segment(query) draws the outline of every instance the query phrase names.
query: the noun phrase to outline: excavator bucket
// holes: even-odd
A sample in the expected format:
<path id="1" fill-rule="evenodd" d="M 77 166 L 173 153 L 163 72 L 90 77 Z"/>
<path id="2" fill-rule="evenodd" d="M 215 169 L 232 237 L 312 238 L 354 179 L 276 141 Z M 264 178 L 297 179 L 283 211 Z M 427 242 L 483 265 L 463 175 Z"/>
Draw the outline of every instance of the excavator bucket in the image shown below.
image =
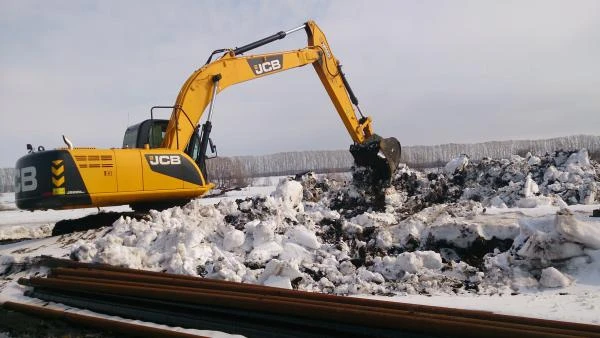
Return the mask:
<path id="1" fill-rule="evenodd" d="M 354 159 L 355 165 L 359 167 L 365 167 L 371 169 L 371 183 L 385 186 L 390 184 L 393 175 L 399 163 L 401 154 L 401 146 L 399 141 L 395 137 L 383 138 L 374 134 L 362 144 L 354 144 L 350 146 L 350 151 Z"/>

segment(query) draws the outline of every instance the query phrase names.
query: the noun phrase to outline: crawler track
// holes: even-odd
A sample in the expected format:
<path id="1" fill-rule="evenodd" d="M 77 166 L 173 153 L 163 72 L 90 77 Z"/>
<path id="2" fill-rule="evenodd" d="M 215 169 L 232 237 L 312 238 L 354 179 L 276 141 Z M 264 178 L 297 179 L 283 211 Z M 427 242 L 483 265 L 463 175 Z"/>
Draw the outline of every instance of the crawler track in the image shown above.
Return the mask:
<path id="1" fill-rule="evenodd" d="M 364 336 L 369 337 L 542 337 L 600 337 L 600 326 L 500 315 L 489 312 L 454 309 L 321 294 L 221 281 L 155 272 L 141 271 L 102 265 L 85 264 L 62 260 L 48 259 L 43 264 L 54 267 L 47 278 L 20 279 L 19 283 L 33 287 L 30 296 L 113 315 L 144 320 L 173 326 L 217 330 L 254 337 Z"/>
<path id="2" fill-rule="evenodd" d="M 115 221 L 121 217 L 128 217 L 140 219 L 146 216 L 147 212 L 133 211 L 118 212 L 110 211 L 108 212 L 101 212 L 74 219 L 67 219 L 59 221 L 56 223 L 52 231 L 52 236 L 54 236 L 72 233 L 78 231 L 83 231 L 91 229 L 94 229 L 106 226 L 111 226 Z"/>

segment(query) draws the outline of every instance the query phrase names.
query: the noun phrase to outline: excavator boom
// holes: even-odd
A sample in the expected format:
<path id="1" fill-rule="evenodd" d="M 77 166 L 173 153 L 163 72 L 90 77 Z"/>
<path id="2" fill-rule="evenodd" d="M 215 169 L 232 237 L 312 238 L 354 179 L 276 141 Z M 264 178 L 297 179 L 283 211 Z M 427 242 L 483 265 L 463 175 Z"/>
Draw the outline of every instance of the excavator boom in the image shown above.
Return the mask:
<path id="1" fill-rule="evenodd" d="M 286 32 L 282 31 L 247 45 L 233 49 L 216 51 L 226 52 L 216 61 L 208 62 L 189 77 L 180 91 L 161 147 L 182 150 L 186 145 L 204 111 L 214 97 L 211 93 L 216 87 L 216 94 L 229 86 L 305 65 L 312 64 L 350 136 L 354 142 L 350 150 L 357 165 L 373 169 L 373 184 L 388 182 L 399 162 L 401 151 L 400 143 L 394 137 L 385 139 L 373 133 L 372 119 L 362 115 L 357 98 L 350 86 L 339 62 L 333 54 L 324 34 L 313 20 Z M 289 34 L 302 29 L 306 31 L 308 39 L 307 47 L 298 50 L 248 56 L 241 56 L 243 53 L 285 37 Z M 219 81 L 214 81 L 214 76 L 219 76 Z M 358 110 L 360 117 L 356 113 L 354 107 Z"/>

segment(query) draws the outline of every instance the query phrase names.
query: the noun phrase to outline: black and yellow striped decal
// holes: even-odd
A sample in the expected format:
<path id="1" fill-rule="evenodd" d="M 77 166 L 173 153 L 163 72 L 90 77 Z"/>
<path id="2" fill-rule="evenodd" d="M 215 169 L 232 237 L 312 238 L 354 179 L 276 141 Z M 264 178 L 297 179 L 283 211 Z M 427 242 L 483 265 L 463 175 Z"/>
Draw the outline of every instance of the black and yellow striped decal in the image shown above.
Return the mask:
<path id="1" fill-rule="evenodd" d="M 52 176 L 51 181 L 52 179 L 52 195 L 65 195 L 65 184 L 64 165 L 63 160 L 53 160 L 51 166 Z"/>

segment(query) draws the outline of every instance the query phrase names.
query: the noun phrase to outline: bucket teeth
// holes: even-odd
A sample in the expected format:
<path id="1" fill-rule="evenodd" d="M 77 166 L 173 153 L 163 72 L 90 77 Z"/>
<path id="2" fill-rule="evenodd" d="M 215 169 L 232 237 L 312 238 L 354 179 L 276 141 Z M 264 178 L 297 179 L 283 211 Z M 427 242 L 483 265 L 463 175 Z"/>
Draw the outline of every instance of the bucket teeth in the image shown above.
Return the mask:
<path id="1" fill-rule="evenodd" d="M 387 138 L 383 138 L 377 135 L 373 135 L 362 144 L 355 144 L 350 146 L 350 151 L 353 157 L 356 166 L 370 168 L 372 171 L 372 183 L 377 184 L 388 185 L 399 163 L 401 154 L 401 146 L 398 140 L 393 137 Z"/>

